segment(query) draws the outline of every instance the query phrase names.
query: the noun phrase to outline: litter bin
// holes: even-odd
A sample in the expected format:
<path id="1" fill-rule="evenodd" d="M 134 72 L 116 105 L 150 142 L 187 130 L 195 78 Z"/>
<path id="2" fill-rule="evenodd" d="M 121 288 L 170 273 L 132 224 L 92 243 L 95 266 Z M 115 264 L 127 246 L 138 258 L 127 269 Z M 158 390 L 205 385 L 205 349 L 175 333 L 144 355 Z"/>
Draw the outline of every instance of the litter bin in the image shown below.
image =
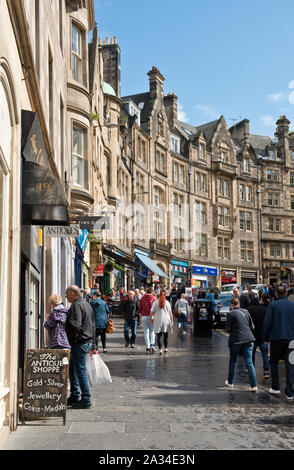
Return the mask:
<path id="1" fill-rule="evenodd" d="M 194 303 L 194 337 L 212 337 L 212 322 L 213 318 L 212 311 L 212 301 L 205 299 L 196 299 Z"/>

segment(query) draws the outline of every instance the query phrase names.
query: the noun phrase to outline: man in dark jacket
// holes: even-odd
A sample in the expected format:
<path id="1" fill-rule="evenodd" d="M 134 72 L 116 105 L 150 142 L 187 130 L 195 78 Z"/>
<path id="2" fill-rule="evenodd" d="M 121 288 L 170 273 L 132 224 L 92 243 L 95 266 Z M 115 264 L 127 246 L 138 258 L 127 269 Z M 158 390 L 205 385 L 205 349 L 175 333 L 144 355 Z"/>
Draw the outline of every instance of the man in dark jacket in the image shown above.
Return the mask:
<path id="1" fill-rule="evenodd" d="M 135 293 L 134 291 L 128 291 L 128 298 L 122 302 L 121 308 L 125 318 L 124 330 L 124 334 L 126 343 L 125 342 L 125 347 L 131 346 L 131 348 L 135 348 L 136 334 L 138 323 L 140 319 L 139 306 L 139 302 L 134 299 Z M 131 340 L 129 337 L 129 330 L 130 328 L 132 333 Z"/>
<path id="2" fill-rule="evenodd" d="M 227 316 L 226 329 L 230 334 L 228 344 L 230 348 L 230 357 L 228 379 L 224 384 L 229 388 L 234 388 L 235 368 L 238 354 L 242 354 L 248 371 L 251 386 L 249 390 L 253 392 L 257 391 L 257 385 L 255 369 L 252 360 L 253 343 L 255 339 L 252 332 L 254 326 L 250 315 L 248 311 L 240 308 L 240 303 L 238 299 L 232 297 L 230 304 L 231 309 Z"/>
<path id="3" fill-rule="evenodd" d="M 263 293 L 261 297 L 261 304 L 256 297 L 253 300 L 248 309 L 255 327 L 253 333 L 255 337 L 255 341 L 253 350 L 252 361 L 255 366 L 255 355 L 257 347 L 259 347 L 262 354 L 264 371 L 264 378 L 269 378 L 269 368 L 268 345 L 264 342 L 263 333 L 263 329 L 264 319 L 267 307 L 270 301 L 269 294 Z"/>
<path id="4" fill-rule="evenodd" d="M 294 338 L 294 303 L 287 298 L 285 288 L 280 285 L 277 289 L 277 300 L 270 303 L 267 309 L 264 321 L 264 338 L 266 342 L 270 341 L 270 363 L 272 382 L 272 387 L 269 391 L 270 393 L 278 395 L 280 394 L 280 388 L 278 366 L 280 360 L 285 359 L 286 375 L 286 387 L 285 392 L 287 400 L 294 400 L 294 394 L 293 386 L 294 382 L 294 366 L 289 361 L 289 355 L 290 353 L 289 344 Z"/>
<path id="5" fill-rule="evenodd" d="M 82 298 L 80 290 L 78 286 L 69 286 L 66 291 L 67 300 L 72 304 L 68 311 L 66 323 L 66 331 L 69 342 L 71 346 L 71 351 L 69 372 L 70 382 L 70 396 L 67 401 L 68 406 L 72 406 L 72 408 L 91 408 L 91 398 L 86 367 L 86 360 L 87 354 L 95 349 L 95 324 L 93 310 L 87 301 Z"/>

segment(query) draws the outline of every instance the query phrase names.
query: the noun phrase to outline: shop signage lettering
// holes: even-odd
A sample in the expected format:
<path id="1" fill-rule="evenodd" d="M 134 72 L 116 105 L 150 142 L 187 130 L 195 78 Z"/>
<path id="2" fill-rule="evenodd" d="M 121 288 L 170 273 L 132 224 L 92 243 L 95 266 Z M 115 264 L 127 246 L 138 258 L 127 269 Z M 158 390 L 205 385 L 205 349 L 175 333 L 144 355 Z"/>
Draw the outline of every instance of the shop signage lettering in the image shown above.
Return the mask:
<path id="1" fill-rule="evenodd" d="M 104 230 L 109 229 L 110 226 L 109 221 L 109 217 L 107 216 L 96 216 L 98 217 L 90 216 L 79 216 L 78 218 L 77 216 L 77 221 L 79 224 L 81 229 L 85 229 L 92 230 L 90 229 L 99 230 Z"/>
<path id="2" fill-rule="evenodd" d="M 46 226 L 45 231 L 45 236 L 50 238 L 55 237 L 72 237 L 74 238 L 79 236 L 79 225 L 75 224 L 77 225 L 63 226 Z"/>
<path id="3" fill-rule="evenodd" d="M 213 267 L 195 266 L 194 264 L 193 269 L 193 274 L 198 274 L 210 276 L 217 276 L 217 268 Z"/>
<path id="4" fill-rule="evenodd" d="M 70 350 L 29 349 L 26 352 L 24 378 L 23 407 L 22 416 L 22 421 L 36 420 L 41 418 L 62 417 L 65 425 L 66 413 L 67 389 Z"/>

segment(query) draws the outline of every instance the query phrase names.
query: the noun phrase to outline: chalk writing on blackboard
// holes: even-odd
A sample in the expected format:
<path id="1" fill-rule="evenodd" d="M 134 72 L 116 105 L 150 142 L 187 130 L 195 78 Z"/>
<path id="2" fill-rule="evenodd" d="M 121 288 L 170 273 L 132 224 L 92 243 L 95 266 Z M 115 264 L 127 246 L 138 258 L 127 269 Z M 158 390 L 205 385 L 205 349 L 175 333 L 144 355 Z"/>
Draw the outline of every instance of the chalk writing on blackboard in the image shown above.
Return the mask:
<path id="1" fill-rule="evenodd" d="M 23 397 L 23 420 L 32 420 L 47 417 L 63 417 L 65 422 L 66 411 L 67 389 L 69 358 L 70 353 L 69 350 L 39 350 L 27 350 L 25 365 L 24 392 Z"/>

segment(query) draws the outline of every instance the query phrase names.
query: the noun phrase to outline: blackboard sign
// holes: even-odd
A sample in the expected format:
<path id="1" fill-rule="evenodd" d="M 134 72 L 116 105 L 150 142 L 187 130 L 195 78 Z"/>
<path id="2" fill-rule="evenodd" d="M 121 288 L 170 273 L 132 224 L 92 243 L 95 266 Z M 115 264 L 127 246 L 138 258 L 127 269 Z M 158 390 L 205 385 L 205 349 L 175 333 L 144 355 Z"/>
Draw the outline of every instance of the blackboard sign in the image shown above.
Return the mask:
<path id="1" fill-rule="evenodd" d="M 70 354 L 70 350 L 60 349 L 26 349 L 23 399 L 22 422 L 29 420 L 33 420 L 45 418 L 62 417 L 65 425 L 66 415 L 67 389 Z"/>

